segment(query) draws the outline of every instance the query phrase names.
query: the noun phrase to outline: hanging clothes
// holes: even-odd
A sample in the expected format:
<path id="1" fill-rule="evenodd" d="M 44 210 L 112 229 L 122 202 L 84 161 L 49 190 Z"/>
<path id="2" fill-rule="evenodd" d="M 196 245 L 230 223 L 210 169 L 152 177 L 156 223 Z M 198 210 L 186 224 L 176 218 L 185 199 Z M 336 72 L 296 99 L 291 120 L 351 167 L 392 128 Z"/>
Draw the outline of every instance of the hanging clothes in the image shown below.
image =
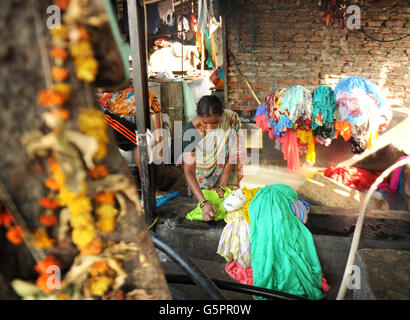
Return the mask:
<path id="1" fill-rule="evenodd" d="M 204 38 L 205 42 L 205 46 L 207 50 L 208 54 L 208 57 L 206 61 L 206 66 L 207 64 L 208 68 L 212 69 L 214 68 L 212 52 L 211 47 L 210 41 L 209 30 L 207 29 L 206 28 Z"/>
<path id="2" fill-rule="evenodd" d="M 312 111 L 312 128 L 313 130 L 320 126 L 324 126 L 327 123 L 334 123 L 334 114 L 336 110 L 336 98 L 334 93 L 331 87 L 327 86 L 319 86 L 314 92 L 313 96 Z"/>
<path id="3" fill-rule="evenodd" d="M 158 10 L 160 18 L 163 22 L 169 26 L 171 26 L 173 25 L 173 21 L 174 7 L 173 0 L 162 0 L 162 1 L 158 3 Z"/>
<path id="4" fill-rule="evenodd" d="M 147 32 L 150 34 L 155 34 L 158 32 L 160 25 L 160 17 L 158 9 L 158 5 L 159 4 L 155 3 L 154 4 L 150 4 L 146 5 L 147 23 Z"/>
<path id="5" fill-rule="evenodd" d="M 299 120 L 301 125 L 305 128 L 309 130 L 312 117 L 312 95 L 310 91 L 302 86 L 298 85 L 287 90 L 283 99 L 282 106 L 282 112 L 286 114 L 293 123 Z"/>
<path id="6" fill-rule="evenodd" d="M 289 203 L 297 198 L 297 193 L 289 186 L 281 184 L 267 186 L 259 190 L 249 207 L 251 250 L 253 277 L 253 285 L 285 292 L 314 299 L 322 299 L 325 294 L 321 291 L 322 281 L 322 270 L 311 233 L 297 218 L 292 212 Z"/>
<path id="7" fill-rule="evenodd" d="M 342 121 L 348 121 L 352 127 L 352 136 L 350 140 L 353 153 L 361 153 L 367 148 L 372 147 L 378 136 L 378 132 L 384 131 L 390 122 L 392 117 L 392 111 L 390 105 L 382 92 L 375 83 L 367 79 L 359 77 L 348 77 L 339 81 L 334 90 L 336 97 L 338 118 Z"/>
<path id="8" fill-rule="evenodd" d="M 198 23 L 199 31 L 201 34 L 205 34 L 205 31 L 207 27 L 208 21 L 208 0 L 198 0 Z"/>
<path id="9" fill-rule="evenodd" d="M 296 131 L 289 131 L 285 136 L 276 138 L 281 142 L 281 149 L 284 158 L 287 162 L 287 167 L 291 173 L 296 173 L 300 166 L 299 147 L 297 133 Z"/>
<path id="10" fill-rule="evenodd" d="M 297 132 L 297 136 L 299 140 L 300 144 L 307 145 L 307 150 L 306 161 L 310 162 L 310 163 L 314 164 L 316 160 L 315 143 L 315 139 L 311 128 L 310 130 L 306 130 L 298 129 Z"/>

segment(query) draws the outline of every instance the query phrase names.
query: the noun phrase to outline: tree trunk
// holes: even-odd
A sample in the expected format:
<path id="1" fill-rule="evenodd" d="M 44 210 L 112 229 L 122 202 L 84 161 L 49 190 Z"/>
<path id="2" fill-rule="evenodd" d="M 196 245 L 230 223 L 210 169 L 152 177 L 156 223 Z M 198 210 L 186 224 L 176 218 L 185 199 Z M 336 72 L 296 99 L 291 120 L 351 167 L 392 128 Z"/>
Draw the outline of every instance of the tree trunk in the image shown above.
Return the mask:
<path id="1" fill-rule="evenodd" d="M 45 158 L 29 159 L 23 146 L 21 139 L 24 134 L 33 130 L 47 131 L 41 115 L 45 110 L 37 106 L 37 93 L 46 87 L 42 67 L 39 46 L 31 6 L 42 15 L 43 31 L 48 42 L 47 53 L 50 48 L 50 36 L 45 22 L 47 17 L 46 8 L 52 1 L 5 0 L 0 2 L 0 81 L 0 149 L 2 153 L 0 157 L 0 179 L 30 230 L 39 227 L 39 216 L 43 213 L 38 201 L 48 193 L 44 183 L 48 176 L 47 162 Z M 141 206 L 132 201 L 128 197 L 124 197 L 127 208 L 126 214 L 117 217 L 115 230 L 106 236 L 102 236 L 105 244 L 124 242 L 135 246 L 138 250 L 135 257 L 122 265 L 128 276 L 126 283 L 129 288 L 144 289 L 147 297 L 154 299 L 171 299 L 168 287 L 147 227 Z M 33 281 L 36 276 L 34 269 L 35 262 L 25 244 L 15 245 L 10 243 L 5 239 L 4 232 L 0 227 L 0 283 L 9 282 L 16 278 Z M 74 75 L 73 62 L 69 59 L 66 65 L 71 75 L 68 81 L 73 90 L 70 100 L 65 107 L 70 111 L 71 117 L 68 123 L 69 128 L 78 131 L 77 120 L 80 111 L 88 106 L 86 100 L 87 95 L 94 97 L 91 87 L 78 80 Z M 108 155 L 102 162 L 108 167 L 110 174 L 123 174 L 132 186 L 135 182 L 128 167 L 118 151 L 112 132 L 106 129 L 109 136 Z M 63 265 L 63 277 L 78 252 L 72 242 L 63 246 L 57 246 L 47 251 L 59 257 Z M 5 298 L 5 294 L 2 290 L 0 298 Z M 95 192 L 92 187 L 89 192 Z M 10 292 L 10 299 L 14 297 Z"/>

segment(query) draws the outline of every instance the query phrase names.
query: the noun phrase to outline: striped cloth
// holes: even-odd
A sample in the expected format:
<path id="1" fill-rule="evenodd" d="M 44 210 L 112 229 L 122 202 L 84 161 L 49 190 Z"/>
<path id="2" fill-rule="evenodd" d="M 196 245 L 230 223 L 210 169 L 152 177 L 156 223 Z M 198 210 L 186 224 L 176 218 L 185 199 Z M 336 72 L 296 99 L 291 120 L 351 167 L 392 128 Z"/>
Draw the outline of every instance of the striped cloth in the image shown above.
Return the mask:
<path id="1" fill-rule="evenodd" d="M 310 204 L 308 203 L 303 199 L 294 199 L 290 204 L 291 209 L 293 213 L 302 223 L 306 224 L 308 217 L 308 213 L 310 208 Z"/>

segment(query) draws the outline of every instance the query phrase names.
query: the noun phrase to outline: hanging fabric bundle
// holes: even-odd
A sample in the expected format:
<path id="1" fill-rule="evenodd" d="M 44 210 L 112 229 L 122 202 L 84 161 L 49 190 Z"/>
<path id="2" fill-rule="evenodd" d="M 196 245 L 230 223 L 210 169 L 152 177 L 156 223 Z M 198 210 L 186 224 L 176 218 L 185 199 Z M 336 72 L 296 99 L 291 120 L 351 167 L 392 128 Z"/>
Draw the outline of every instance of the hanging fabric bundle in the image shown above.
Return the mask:
<path id="1" fill-rule="evenodd" d="M 319 86 L 314 92 L 313 96 L 312 111 L 312 129 L 314 130 L 319 127 L 323 126 L 327 123 L 334 123 L 334 114 L 336 110 L 336 98 L 334 93 L 331 87 L 327 86 Z"/>
<path id="2" fill-rule="evenodd" d="M 311 233 L 292 212 L 290 205 L 292 201 L 297 199 L 297 193 L 289 186 L 282 184 L 276 184 L 261 188 L 252 201 L 249 208 L 249 212 L 251 223 L 250 230 L 252 267 L 253 271 L 253 285 L 285 292 L 314 299 L 321 299 L 325 296 L 321 289 L 322 285 L 322 270 Z"/>
<path id="3" fill-rule="evenodd" d="M 261 105 L 257 108 L 255 119 L 258 126 L 264 131 L 268 131 L 270 139 L 277 137 L 284 136 L 288 129 L 292 128 L 292 122 L 285 113 L 282 112 L 282 107 L 283 99 L 286 89 L 281 88 L 276 90 L 269 96 L 265 99 L 265 103 Z"/>
<path id="4" fill-rule="evenodd" d="M 312 95 L 310 91 L 302 86 L 298 85 L 287 90 L 284 96 L 282 104 L 282 112 L 285 113 L 294 124 L 296 123 L 300 128 L 309 130 L 312 120 Z"/>
<path id="5" fill-rule="evenodd" d="M 352 136 L 350 140 L 353 146 L 352 151 L 355 153 L 361 153 L 367 148 L 371 147 L 380 132 L 384 131 L 390 122 L 392 117 L 392 113 L 390 105 L 381 91 L 376 84 L 369 80 L 361 77 L 349 77 L 341 80 L 336 86 L 334 91 L 336 97 L 338 118 L 342 121 L 348 121 L 351 126 Z"/>

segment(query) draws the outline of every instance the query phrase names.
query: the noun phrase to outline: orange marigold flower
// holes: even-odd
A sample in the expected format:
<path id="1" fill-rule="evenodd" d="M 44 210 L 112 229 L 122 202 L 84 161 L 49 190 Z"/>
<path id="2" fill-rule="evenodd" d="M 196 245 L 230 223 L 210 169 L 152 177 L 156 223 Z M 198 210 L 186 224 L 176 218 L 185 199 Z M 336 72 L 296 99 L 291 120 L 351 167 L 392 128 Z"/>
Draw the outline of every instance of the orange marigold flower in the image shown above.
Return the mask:
<path id="1" fill-rule="evenodd" d="M 46 187 L 52 190 L 59 190 L 60 186 L 58 184 L 55 179 L 51 178 L 48 178 L 45 182 Z"/>
<path id="2" fill-rule="evenodd" d="M 3 225 L 8 228 L 8 227 L 12 226 L 11 225 L 14 221 L 14 219 L 10 212 L 7 210 L 4 211 L 4 212 L 0 214 L 0 226 Z"/>
<path id="3" fill-rule="evenodd" d="M 80 40 L 89 40 L 89 35 L 88 31 L 85 27 L 81 26 L 80 25 L 77 29 L 78 33 L 79 31 L 80 36 Z"/>
<path id="4" fill-rule="evenodd" d="M 58 6 L 61 10 L 66 10 L 68 7 L 70 3 L 70 0 L 54 0 L 54 4 Z"/>
<path id="5" fill-rule="evenodd" d="M 93 278 L 94 277 L 107 273 L 111 269 L 109 266 L 107 261 L 103 260 L 96 262 L 91 266 L 90 270 L 90 274 Z"/>
<path id="6" fill-rule="evenodd" d="M 39 201 L 40 206 L 41 206 L 47 209 L 56 209 L 60 207 L 59 203 L 56 201 L 52 199 L 48 198 L 41 198 Z"/>
<path id="7" fill-rule="evenodd" d="M 48 273 L 43 273 L 37 278 L 36 283 L 36 284 L 43 292 L 47 293 L 51 293 L 51 291 L 48 285 L 48 278 L 52 275 L 46 274 Z"/>
<path id="8" fill-rule="evenodd" d="M 69 73 L 67 69 L 62 67 L 54 66 L 51 71 L 52 78 L 56 81 L 60 81 L 59 82 L 63 81 L 67 79 L 69 75 Z"/>
<path id="9" fill-rule="evenodd" d="M 6 235 L 7 239 L 14 244 L 21 244 L 23 241 L 23 235 L 24 229 L 20 226 L 14 226 L 9 229 Z"/>
<path id="10" fill-rule="evenodd" d="M 37 99 L 37 103 L 39 106 L 46 107 L 57 107 L 61 106 L 66 102 L 66 98 L 65 97 L 62 93 L 55 90 L 42 89 L 38 94 Z"/>
<path id="11" fill-rule="evenodd" d="M 54 118 L 60 119 L 64 121 L 70 119 L 71 115 L 70 113 L 67 109 L 63 108 L 57 108 L 59 109 L 52 110 L 51 113 Z"/>
<path id="12" fill-rule="evenodd" d="M 81 254 L 86 255 L 94 256 L 99 254 L 102 250 L 102 242 L 100 238 L 99 237 L 95 237 L 88 245 L 83 248 L 80 248 Z"/>
<path id="13" fill-rule="evenodd" d="M 98 179 L 107 176 L 109 173 L 109 171 L 107 167 L 103 164 L 100 164 L 95 167 L 95 168 L 88 171 L 89 176 L 94 179 Z"/>
<path id="14" fill-rule="evenodd" d="M 48 215 L 50 214 L 44 214 L 40 216 L 40 223 L 44 225 L 45 226 L 54 226 L 57 222 L 58 220 L 56 215 L 54 214 Z"/>
<path id="15" fill-rule="evenodd" d="M 47 256 L 38 262 L 39 263 L 35 265 L 35 269 L 39 274 L 46 273 L 48 268 L 51 266 L 58 266 L 58 268 L 61 264 L 60 261 L 51 255 L 47 255 Z"/>
<path id="16" fill-rule="evenodd" d="M 99 193 L 94 199 L 94 200 L 96 203 L 105 204 L 114 204 L 114 194 L 110 192 L 101 192 L 103 193 Z"/>
<path id="17" fill-rule="evenodd" d="M 33 232 L 33 236 L 34 238 L 30 243 L 31 246 L 36 247 L 42 249 L 48 249 L 52 247 L 54 243 L 55 240 L 51 239 L 48 234 L 46 230 L 43 228 L 38 228 Z"/>
<path id="18" fill-rule="evenodd" d="M 58 48 L 54 48 L 50 50 L 50 54 L 52 58 L 56 59 L 58 58 L 63 59 L 67 59 L 68 57 L 68 52 L 64 49 Z"/>

